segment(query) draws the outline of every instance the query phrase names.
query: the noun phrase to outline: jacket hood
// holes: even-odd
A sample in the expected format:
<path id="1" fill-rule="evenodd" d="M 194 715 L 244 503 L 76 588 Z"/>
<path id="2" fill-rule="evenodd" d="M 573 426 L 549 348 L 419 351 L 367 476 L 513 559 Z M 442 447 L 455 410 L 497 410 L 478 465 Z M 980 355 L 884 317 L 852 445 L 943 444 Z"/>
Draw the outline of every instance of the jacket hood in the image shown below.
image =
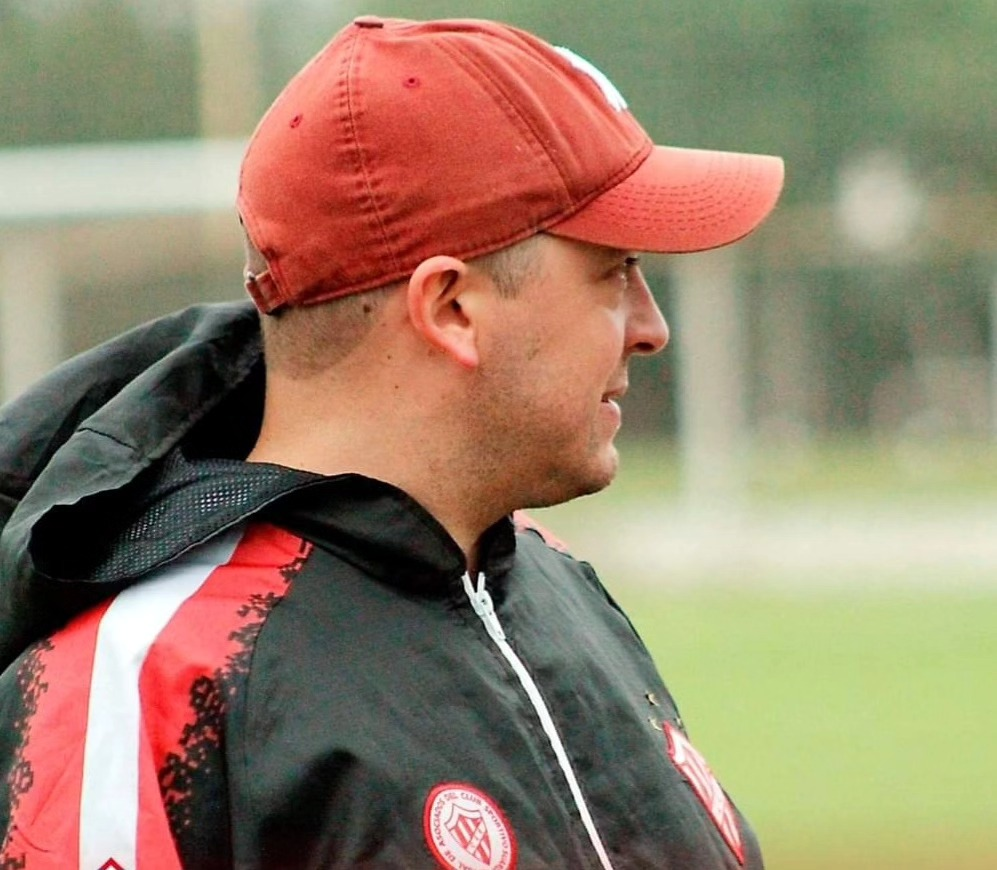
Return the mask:
<path id="1" fill-rule="evenodd" d="M 183 438 L 190 449 L 214 456 L 245 456 L 255 439 L 262 410 L 263 373 L 257 313 L 250 302 L 195 306 L 134 329 L 63 364 L 27 392 L 0 409 L 0 667 L 4 667 L 28 643 L 63 623 L 69 615 L 108 595 L 115 585 L 127 584 L 128 576 L 100 576 L 100 584 L 68 581 L 92 578 L 91 565 L 102 545 L 132 520 L 126 507 L 135 489 L 154 487 L 164 459 Z"/>

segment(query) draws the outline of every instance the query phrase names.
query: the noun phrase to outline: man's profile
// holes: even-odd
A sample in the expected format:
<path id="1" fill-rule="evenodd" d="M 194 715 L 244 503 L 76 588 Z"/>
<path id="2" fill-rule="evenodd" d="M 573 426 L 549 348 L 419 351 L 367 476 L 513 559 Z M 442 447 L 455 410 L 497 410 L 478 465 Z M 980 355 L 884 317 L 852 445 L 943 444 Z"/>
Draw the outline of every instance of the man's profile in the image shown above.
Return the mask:
<path id="1" fill-rule="evenodd" d="M 642 252 L 685 254 L 731 244 L 752 231 L 773 209 L 783 182 L 778 158 L 653 145 L 605 74 L 576 54 L 506 25 L 475 20 L 414 22 L 364 16 L 342 30 L 287 86 L 259 124 L 242 165 L 238 210 L 246 238 L 245 285 L 253 303 L 198 307 L 148 324 L 66 364 L 0 415 L 18 448 L 0 452 L 12 509 L 0 541 L 0 818 L 2 867 L 367 868 L 761 868 L 757 840 L 686 734 L 674 702 L 637 634 L 593 572 L 518 519 L 521 510 L 555 504 L 608 487 L 617 471 L 616 438 L 632 360 L 666 346 L 669 330 L 640 268 Z"/>

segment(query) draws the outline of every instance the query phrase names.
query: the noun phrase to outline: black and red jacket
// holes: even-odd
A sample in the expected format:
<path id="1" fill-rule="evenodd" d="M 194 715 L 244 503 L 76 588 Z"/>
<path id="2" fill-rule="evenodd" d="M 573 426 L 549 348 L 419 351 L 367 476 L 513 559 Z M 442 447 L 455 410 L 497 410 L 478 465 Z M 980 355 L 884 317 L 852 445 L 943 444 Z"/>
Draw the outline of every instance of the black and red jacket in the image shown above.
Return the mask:
<path id="1" fill-rule="evenodd" d="M 480 575 L 469 577 L 459 546 L 419 504 L 387 484 L 356 475 L 327 477 L 242 461 L 258 425 L 262 376 L 254 313 L 247 305 L 198 308 L 155 323 L 67 365 L 0 414 L 0 571 L 0 837 L 0 868 L 433 868 L 761 868 L 756 840 L 686 736 L 673 702 L 637 634 L 590 569 L 508 518 L 484 536 Z"/>

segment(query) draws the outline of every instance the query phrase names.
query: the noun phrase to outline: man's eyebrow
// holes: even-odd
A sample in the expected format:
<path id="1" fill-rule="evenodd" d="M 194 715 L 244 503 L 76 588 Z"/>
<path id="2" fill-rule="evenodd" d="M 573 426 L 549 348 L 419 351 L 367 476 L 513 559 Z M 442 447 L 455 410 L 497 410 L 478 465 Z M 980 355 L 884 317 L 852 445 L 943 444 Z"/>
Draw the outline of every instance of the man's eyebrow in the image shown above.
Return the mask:
<path id="1" fill-rule="evenodd" d="M 618 249 L 613 247 L 601 246 L 600 253 L 603 260 L 607 262 L 613 262 L 624 259 L 628 259 L 634 256 L 635 252 L 624 249 Z"/>

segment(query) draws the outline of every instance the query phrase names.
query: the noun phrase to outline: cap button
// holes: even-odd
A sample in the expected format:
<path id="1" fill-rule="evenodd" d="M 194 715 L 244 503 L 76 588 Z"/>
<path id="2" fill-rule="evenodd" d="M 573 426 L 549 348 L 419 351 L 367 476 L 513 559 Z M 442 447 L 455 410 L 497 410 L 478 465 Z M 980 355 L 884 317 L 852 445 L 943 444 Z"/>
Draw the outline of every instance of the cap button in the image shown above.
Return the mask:
<path id="1" fill-rule="evenodd" d="M 353 24 L 356 26 L 364 28 L 384 28 L 384 22 L 382 18 L 372 15 L 363 15 L 354 19 Z"/>

